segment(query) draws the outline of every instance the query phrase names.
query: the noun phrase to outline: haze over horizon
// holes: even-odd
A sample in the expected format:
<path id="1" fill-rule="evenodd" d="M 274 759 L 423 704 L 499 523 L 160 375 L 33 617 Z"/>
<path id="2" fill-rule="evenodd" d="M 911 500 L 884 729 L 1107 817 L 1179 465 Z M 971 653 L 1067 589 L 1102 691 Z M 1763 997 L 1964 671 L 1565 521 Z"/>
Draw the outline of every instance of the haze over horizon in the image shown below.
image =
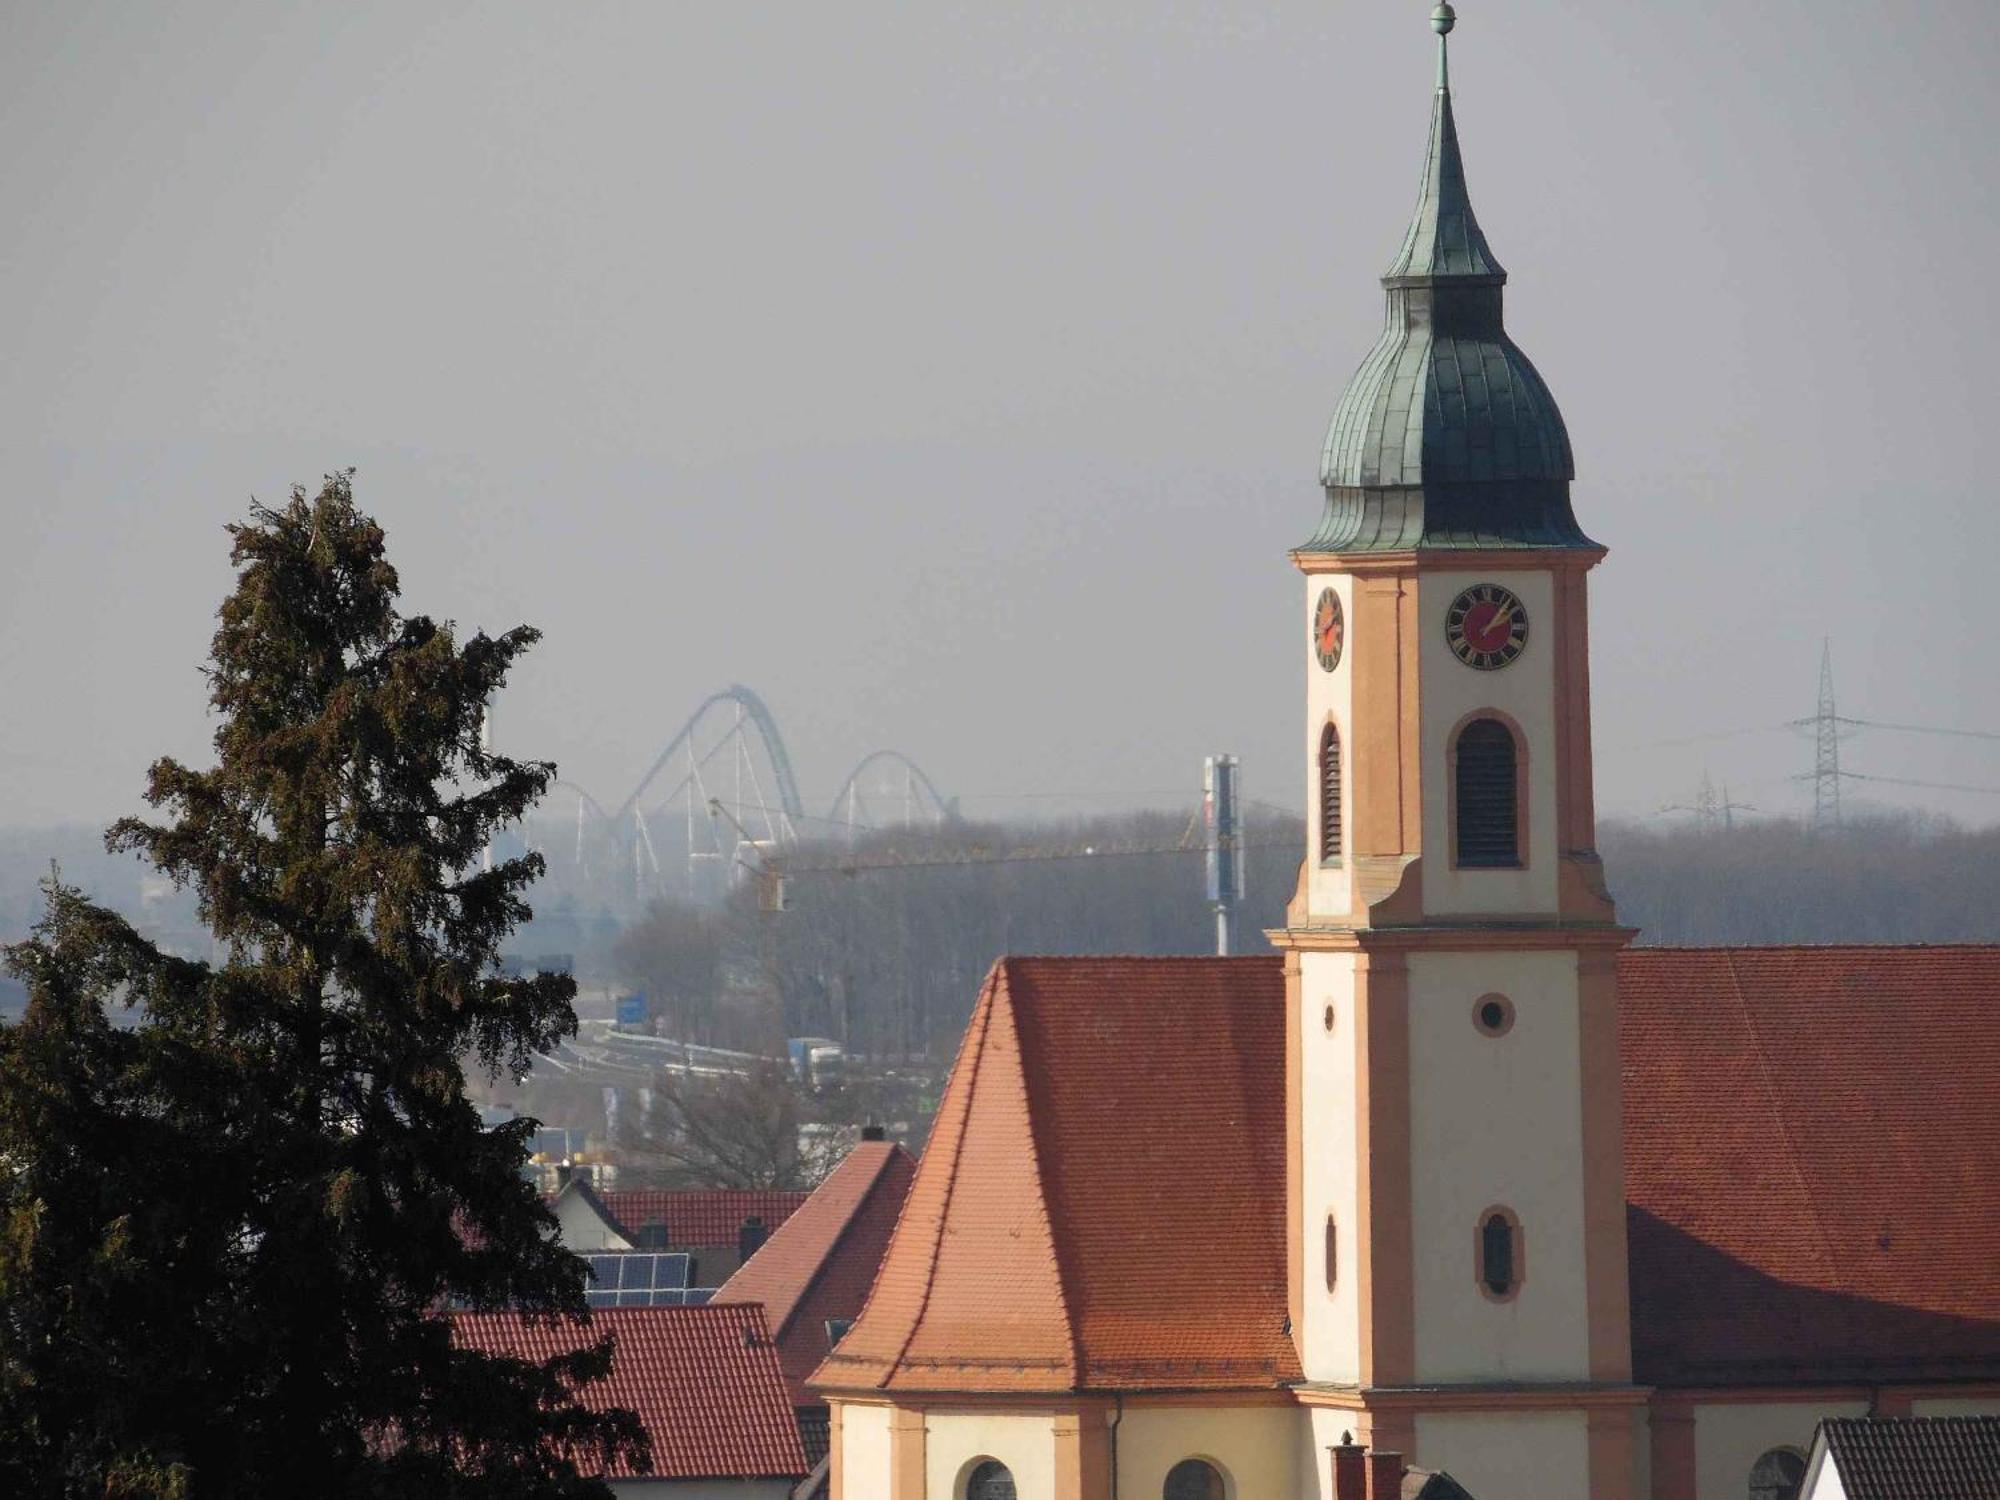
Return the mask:
<path id="1" fill-rule="evenodd" d="M 88 3 L 20 7 L 0 70 L 0 189 L 18 206 L 0 296 L 12 357 L 1 377 L 0 824 L 101 823 L 134 806 L 156 755 L 209 763 L 203 658 L 229 575 L 224 523 L 353 464 L 358 503 L 384 523 L 409 609 L 496 631 L 526 620 L 546 632 L 496 709 L 498 740 L 616 803 L 704 695 L 742 681 L 772 704 L 814 805 L 871 749 L 905 750 L 972 813 L 1192 799 L 1204 753 L 1239 753 L 1252 797 L 1302 803 L 1300 584 L 1284 555 L 1318 520 L 1317 454 L 1334 402 L 1381 326 L 1380 285 L 1415 198 L 1435 64 L 1422 3 L 1011 7 L 287 7 L 206 1 L 164 10 Z M 1462 3 L 1452 85 L 1474 203 L 1510 279 L 1507 323 L 1560 401 L 1577 452 L 1576 515 L 1612 555 L 1592 577 L 1599 810 L 1639 818 L 1692 800 L 1703 773 L 1767 815 L 1808 810 L 1811 742 L 1776 726 L 1811 713 L 1822 637 L 1830 638 L 1843 714 L 1886 722 L 2000 733 L 2000 680 L 1986 623 L 2000 531 L 1992 402 L 2000 309 L 1963 271 L 2000 260 L 1993 141 L 2000 18 L 1992 5 Z M 1842 747 L 1849 767 L 1874 776 L 2000 790 L 2000 741 L 1865 731 Z M 1985 825 L 2000 820 L 2000 793 L 1862 784 L 1849 794 Z"/>

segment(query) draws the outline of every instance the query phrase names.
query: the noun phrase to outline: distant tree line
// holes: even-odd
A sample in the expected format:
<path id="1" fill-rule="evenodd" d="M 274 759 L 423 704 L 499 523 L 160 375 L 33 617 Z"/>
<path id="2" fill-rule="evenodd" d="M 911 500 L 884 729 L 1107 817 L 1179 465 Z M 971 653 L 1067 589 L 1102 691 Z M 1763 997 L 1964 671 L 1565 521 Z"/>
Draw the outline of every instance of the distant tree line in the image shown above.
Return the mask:
<path id="1" fill-rule="evenodd" d="M 1142 813 L 1055 825 L 958 827 L 856 847 L 804 848 L 793 856 L 780 912 L 747 883 L 718 911 L 662 902 L 626 929 L 607 959 L 614 980 L 648 995 L 661 1031 L 690 1041 L 772 1051 L 786 1035 L 825 1035 L 860 1053 L 949 1058 L 986 969 L 1002 953 L 1181 954 L 1213 952 L 1215 919 L 1205 898 L 1200 848 L 1178 851 L 1185 815 Z M 1620 916 L 1648 944 L 2000 941 L 2000 829 L 1970 830 L 1909 816 L 1878 816 L 1823 835 L 1791 822 L 1750 822 L 1731 829 L 1606 824 L 1599 838 Z M 1304 849 L 1301 823 L 1271 818 L 1252 829 L 1236 951 L 1270 951 L 1262 932 L 1281 923 Z"/>

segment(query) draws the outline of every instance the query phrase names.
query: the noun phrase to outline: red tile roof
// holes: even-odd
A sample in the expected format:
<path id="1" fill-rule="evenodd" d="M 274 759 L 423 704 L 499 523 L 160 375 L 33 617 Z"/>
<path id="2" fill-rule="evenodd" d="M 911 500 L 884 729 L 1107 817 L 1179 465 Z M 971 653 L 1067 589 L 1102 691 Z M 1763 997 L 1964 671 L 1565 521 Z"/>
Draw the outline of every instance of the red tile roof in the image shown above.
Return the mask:
<path id="1" fill-rule="evenodd" d="M 850 1152 L 803 1205 L 715 1294 L 714 1303 L 760 1302 L 765 1309 L 796 1404 L 811 1404 L 817 1400 L 804 1383 L 831 1348 L 826 1326 L 829 1319 L 852 1320 L 859 1316 L 916 1171 L 916 1162 L 901 1145 L 865 1141 Z"/>
<path id="2" fill-rule="evenodd" d="M 2000 1416 L 1873 1419 L 1827 1419 L 1820 1424 L 1819 1437 L 1833 1459 L 1846 1500 L 2000 1500 Z"/>
<path id="3" fill-rule="evenodd" d="M 2000 1369 L 2000 947 L 1836 947 L 1629 951 L 1619 965 L 1635 1365 L 1641 1382 L 1687 1385 L 1799 1379 L 1940 1378 Z"/>
<path id="4" fill-rule="evenodd" d="M 1636 1379 L 1667 1385 L 2000 1377 L 2000 1280 L 1993 1226 L 2000 1223 L 2000 946 L 1632 950 L 1620 959 L 1625 1142 Z M 976 1006 L 907 1202 L 861 1320 L 814 1377 L 826 1389 L 965 1390 L 1224 1388 L 1276 1384 L 1298 1376 L 1285 1336 L 1282 962 L 1259 959 L 1009 959 L 996 966 Z"/>
<path id="5" fill-rule="evenodd" d="M 465 1347 L 542 1361 L 578 1349 L 612 1333 L 617 1340 L 609 1379 L 586 1389 L 586 1403 L 596 1409 L 621 1408 L 637 1411 L 652 1441 L 652 1467 L 644 1476 L 617 1469 L 609 1477 L 708 1478 L 799 1477 L 808 1471 L 787 1388 L 759 1306 L 683 1308 L 661 1307 L 596 1310 L 587 1328 L 564 1322 L 532 1322 L 516 1312 L 468 1312 L 452 1315 L 454 1340 Z"/>
<path id="6" fill-rule="evenodd" d="M 751 1216 L 760 1217 L 767 1231 L 777 1228 L 808 1199 L 810 1192 L 802 1190 L 759 1190 L 703 1189 L 671 1191 L 659 1190 L 601 1191 L 596 1196 L 630 1237 L 635 1237 L 646 1222 L 663 1222 L 667 1227 L 669 1243 L 675 1247 L 735 1247 L 740 1226 Z"/>
<path id="7" fill-rule="evenodd" d="M 1283 971 L 1270 959 L 1003 959 L 983 989 L 881 1273 L 860 1320 L 815 1377 L 826 1388 L 1021 1390 L 1272 1387 L 1300 1377 L 1296 1354 L 1286 1331 Z"/>

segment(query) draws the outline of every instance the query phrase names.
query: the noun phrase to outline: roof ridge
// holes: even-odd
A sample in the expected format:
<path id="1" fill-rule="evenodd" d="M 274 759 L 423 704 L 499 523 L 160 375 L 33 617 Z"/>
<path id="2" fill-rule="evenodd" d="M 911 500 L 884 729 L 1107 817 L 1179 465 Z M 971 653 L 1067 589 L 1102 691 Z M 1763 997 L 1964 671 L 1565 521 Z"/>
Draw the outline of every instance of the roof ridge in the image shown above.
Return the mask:
<path id="1" fill-rule="evenodd" d="M 1724 965 L 1732 993 L 1741 1012 L 1765 1087 L 1772 1101 L 1787 1162 L 1806 1207 L 1806 1212 L 1830 1275 L 1841 1281 L 1841 1263 L 1834 1255 L 1816 1196 L 1803 1168 L 1802 1156 L 1795 1138 L 1784 1099 L 1777 1085 L 1775 1070 L 1738 974 L 1733 954 L 1724 954 Z"/>
<path id="2" fill-rule="evenodd" d="M 873 1154 L 876 1159 L 865 1183 L 852 1198 L 846 1212 L 840 1216 L 832 1232 L 825 1241 L 825 1251 L 815 1261 L 811 1271 L 798 1288 L 772 1329 L 773 1339 L 782 1338 L 835 1257 L 842 1243 L 883 1181 L 888 1167 L 899 1147 L 890 1144 L 889 1149 Z M 861 1154 L 862 1148 L 875 1142 L 863 1142 L 850 1152 L 821 1185 L 825 1187 L 839 1171 Z M 796 1215 L 779 1228 L 778 1233 L 798 1222 Z"/>
<path id="3" fill-rule="evenodd" d="M 1048 1115 L 1046 1098 L 1039 1098 L 1034 1079 L 1039 1070 L 1030 1069 L 1023 1040 L 1022 1009 L 1009 987 L 1008 996 L 1014 1019 L 1017 1049 L 1022 1055 L 1022 1086 L 1031 1106 L 1026 1112 L 1035 1187 L 1049 1231 L 1050 1253 L 1056 1269 L 1056 1288 L 1070 1353 L 1072 1385 L 1082 1385 L 1086 1365 L 1079 1323 L 1073 1311 L 1072 1285 L 1075 1275 L 1074 1254 L 1065 1254 L 1064 1246 L 1073 1242 L 1073 1235 L 1056 1232 L 1060 1195 L 1050 1193 L 1044 1166 L 1047 1155 L 1044 1137 Z"/>
<path id="4" fill-rule="evenodd" d="M 1663 953 L 1706 953 L 1722 955 L 1741 953 L 1845 952 L 1940 951 L 1967 951 L 2000 954 L 2000 943 L 1971 940 L 1934 941 L 1839 941 L 1754 944 L 1638 944 L 1625 951 L 1632 955 Z"/>
<path id="5" fill-rule="evenodd" d="M 961 1093 L 962 1103 L 950 1162 L 945 1174 L 935 1234 L 927 1252 L 923 1289 L 894 1357 L 886 1363 L 883 1385 L 901 1368 L 919 1331 L 923 1328 L 936 1282 L 940 1253 L 958 1184 L 958 1174 L 978 1078 L 984 1060 L 996 997 L 1005 982 L 1003 959 L 994 964 L 963 1044 L 970 1070 Z M 867 1300 L 871 1304 L 880 1282 L 879 1274 Z M 869 1307 L 865 1302 L 861 1316 L 865 1318 Z"/>

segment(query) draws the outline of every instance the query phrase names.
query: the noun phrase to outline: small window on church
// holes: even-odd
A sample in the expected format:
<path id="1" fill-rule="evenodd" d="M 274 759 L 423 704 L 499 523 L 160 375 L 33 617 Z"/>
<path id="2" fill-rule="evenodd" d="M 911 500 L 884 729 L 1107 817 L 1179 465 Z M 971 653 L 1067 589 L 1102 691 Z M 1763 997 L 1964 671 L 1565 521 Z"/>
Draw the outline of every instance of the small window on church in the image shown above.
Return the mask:
<path id="1" fill-rule="evenodd" d="M 1168 1473 L 1163 1489 L 1163 1500 L 1225 1500 L 1226 1492 L 1222 1476 L 1215 1466 L 1200 1458 L 1189 1458 L 1175 1465 Z"/>
<path id="2" fill-rule="evenodd" d="M 1781 1447 L 1766 1451 L 1751 1468 L 1748 1486 L 1749 1500 L 1796 1500 L 1801 1488 L 1806 1468 L 1806 1460 L 1796 1449 Z"/>
<path id="3" fill-rule="evenodd" d="M 1336 1223 L 1334 1217 L 1330 1212 L 1326 1219 L 1324 1241 L 1324 1260 L 1326 1289 L 1331 1294 L 1336 1288 L 1338 1267 Z"/>
<path id="4" fill-rule="evenodd" d="M 1511 730 L 1496 718 L 1478 718 L 1463 726 L 1455 746 L 1455 811 L 1456 863 L 1463 868 L 1517 868 L 1521 865 L 1518 826 L 1517 746 Z"/>
<path id="5" fill-rule="evenodd" d="M 1481 1215 L 1475 1235 L 1475 1267 L 1476 1279 L 1482 1291 L 1492 1300 L 1508 1300 L 1518 1292 L 1522 1283 L 1524 1242 L 1519 1221 L 1511 1211 L 1496 1207 Z"/>
<path id="6" fill-rule="evenodd" d="M 1337 861 L 1342 855 L 1342 823 L 1341 819 L 1342 775 L 1341 748 L 1338 732 L 1331 722 L 1323 728 L 1319 750 L 1320 848 L 1319 856 L 1323 863 Z"/>
<path id="7" fill-rule="evenodd" d="M 1015 1482 L 1009 1469 L 997 1460 L 987 1459 L 978 1463 L 967 1477 L 964 1500 L 1016 1500 Z"/>

